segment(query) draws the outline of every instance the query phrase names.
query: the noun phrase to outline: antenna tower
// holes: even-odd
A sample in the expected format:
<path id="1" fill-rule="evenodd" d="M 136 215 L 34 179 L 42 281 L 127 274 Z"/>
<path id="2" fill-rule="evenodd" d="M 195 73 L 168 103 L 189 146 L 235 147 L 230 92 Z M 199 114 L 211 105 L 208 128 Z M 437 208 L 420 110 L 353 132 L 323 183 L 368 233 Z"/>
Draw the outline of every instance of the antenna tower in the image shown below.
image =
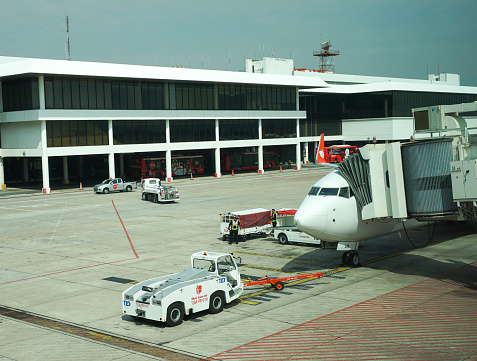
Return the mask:
<path id="1" fill-rule="evenodd" d="M 69 19 L 67 15 L 66 18 L 66 35 L 67 39 L 66 48 L 66 54 L 67 60 L 71 60 L 70 46 L 69 31 Z"/>
<path id="2" fill-rule="evenodd" d="M 339 51 L 334 51 L 330 50 L 331 46 L 330 40 L 321 43 L 321 51 L 313 51 L 313 56 L 316 56 L 320 57 L 320 68 L 318 71 L 323 73 L 328 72 L 335 72 L 335 67 L 333 57 L 340 55 Z"/>

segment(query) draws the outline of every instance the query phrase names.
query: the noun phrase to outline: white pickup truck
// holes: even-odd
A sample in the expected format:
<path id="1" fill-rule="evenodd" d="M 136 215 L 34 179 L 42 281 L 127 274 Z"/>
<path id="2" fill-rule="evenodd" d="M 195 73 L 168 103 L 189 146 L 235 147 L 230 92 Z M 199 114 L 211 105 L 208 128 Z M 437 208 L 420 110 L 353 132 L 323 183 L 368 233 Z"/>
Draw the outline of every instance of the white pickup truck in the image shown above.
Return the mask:
<path id="1" fill-rule="evenodd" d="M 273 237 L 277 238 L 280 244 L 287 244 L 290 242 L 305 243 L 312 244 L 321 245 L 321 240 L 313 237 L 303 232 L 297 228 L 294 224 L 294 216 L 296 212 L 296 209 L 291 209 L 285 208 L 277 211 L 277 227 L 273 228 Z"/>
<path id="2" fill-rule="evenodd" d="M 137 188 L 137 182 L 126 182 L 119 178 L 111 178 L 105 180 L 100 184 L 98 184 L 93 187 L 93 191 L 96 193 L 102 193 L 106 194 L 110 192 L 117 191 L 125 191 L 129 192 Z"/>
<path id="3" fill-rule="evenodd" d="M 232 254 L 211 252 L 198 252 L 191 255 L 191 263 L 192 267 L 181 272 L 152 279 L 141 282 L 124 291 L 122 295 L 123 313 L 137 318 L 141 318 L 164 322 L 169 326 L 175 326 L 182 323 L 184 315 L 207 310 L 211 313 L 218 313 L 222 311 L 225 304 L 237 299 L 242 293 L 244 286 L 241 282 L 239 269 Z"/>
<path id="4" fill-rule="evenodd" d="M 147 178 L 143 180 L 141 188 L 141 196 L 142 200 L 150 200 L 155 203 L 162 202 L 176 202 L 180 200 L 179 192 L 176 187 L 170 186 L 162 186 L 159 178 Z"/>

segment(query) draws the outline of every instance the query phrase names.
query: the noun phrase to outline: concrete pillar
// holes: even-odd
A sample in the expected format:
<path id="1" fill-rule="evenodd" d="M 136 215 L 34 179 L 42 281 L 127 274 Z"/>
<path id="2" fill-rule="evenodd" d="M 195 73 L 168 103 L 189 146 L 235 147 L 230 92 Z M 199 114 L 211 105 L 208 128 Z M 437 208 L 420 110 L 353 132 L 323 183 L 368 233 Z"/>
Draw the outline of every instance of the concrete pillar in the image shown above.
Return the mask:
<path id="1" fill-rule="evenodd" d="M 110 150 L 108 156 L 109 176 L 111 178 L 115 178 L 115 163 L 113 147 L 113 141 L 114 143 L 113 136 L 113 124 L 112 120 L 108 120 L 108 141 Z"/>
<path id="2" fill-rule="evenodd" d="M 51 193 L 49 178 L 49 165 L 47 151 L 47 142 L 46 121 L 41 119 L 41 144 L 42 154 L 41 158 L 42 168 L 42 182 L 43 184 L 42 193 Z"/>
<path id="3" fill-rule="evenodd" d="M 172 172 L 172 159 L 170 145 L 170 120 L 166 118 L 166 144 L 168 149 L 166 151 L 166 182 L 171 182 L 173 181 Z"/>
<path id="4" fill-rule="evenodd" d="M 216 179 L 221 177 L 221 173 L 220 154 L 220 147 L 216 147 L 218 148 L 215 148 L 215 175 Z M 215 139 L 217 144 L 219 144 L 220 138 L 219 120 L 217 118 L 215 121 Z M 215 84 L 214 89 L 216 86 Z"/>
<path id="5" fill-rule="evenodd" d="M 51 193 L 50 185 L 49 180 L 49 165 L 47 151 L 47 143 L 46 120 L 40 121 L 41 129 L 41 144 L 42 154 L 41 158 L 42 168 L 42 181 L 43 185 L 42 192 L 45 193 Z M 39 94 L 39 100 L 40 110 L 45 110 L 45 101 L 44 80 L 44 76 L 38 76 Z"/>
<path id="6" fill-rule="evenodd" d="M 4 175 L 3 158 L 0 157 L 0 190 L 5 190 L 6 188 L 5 180 Z"/>
<path id="7" fill-rule="evenodd" d="M 68 161 L 67 156 L 63 156 L 63 183 L 66 184 L 70 184 L 69 176 L 68 171 Z"/>
<path id="8" fill-rule="evenodd" d="M 119 163 L 120 169 L 120 176 L 121 178 L 125 179 L 124 162 L 124 155 L 122 152 L 120 155 L 120 165 Z"/>
<path id="9" fill-rule="evenodd" d="M 258 148 L 258 172 L 259 174 L 263 174 L 264 173 L 263 164 L 263 145 L 260 145 Z M 258 119 L 258 129 L 259 141 L 262 140 L 262 119 Z"/>
<path id="10" fill-rule="evenodd" d="M 296 152 L 296 170 L 301 170 L 301 153 L 300 134 L 300 126 L 299 119 L 296 119 L 296 133 L 297 137 Z"/>
<path id="11" fill-rule="evenodd" d="M 258 172 L 259 174 L 263 174 L 264 173 L 263 164 L 263 145 L 259 145 L 258 150 Z"/>
<path id="12" fill-rule="evenodd" d="M 22 179 L 23 177 L 22 181 L 24 182 L 28 182 L 29 180 L 29 167 L 28 158 L 22 158 L 22 164 L 23 166 Z"/>
<path id="13" fill-rule="evenodd" d="M 220 152 L 220 148 L 218 147 L 216 148 L 215 149 L 215 177 L 220 178 L 221 176 Z"/>
<path id="14" fill-rule="evenodd" d="M 303 160 L 303 164 L 308 164 L 309 162 L 309 155 L 308 146 L 308 142 L 304 142 Z"/>

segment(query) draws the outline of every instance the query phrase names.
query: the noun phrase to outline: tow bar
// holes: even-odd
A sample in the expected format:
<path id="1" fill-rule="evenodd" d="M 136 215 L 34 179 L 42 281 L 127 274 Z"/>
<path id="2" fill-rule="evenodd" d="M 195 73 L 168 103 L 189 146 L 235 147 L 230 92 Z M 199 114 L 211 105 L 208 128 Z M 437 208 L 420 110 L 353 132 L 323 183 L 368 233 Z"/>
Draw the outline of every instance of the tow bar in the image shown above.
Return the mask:
<path id="1" fill-rule="evenodd" d="M 321 278 L 324 274 L 320 272 L 318 273 L 294 276 L 279 278 L 272 279 L 266 275 L 265 277 L 261 278 L 256 281 L 250 281 L 242 283 L 245 286 L 251 286 L 263 284 L 271 284 L 277 291 L 281 291 L 284 287 L 284 283 L 283 282 L 302 279 L 309 278 L 315 278 L 313 277 Z"/>

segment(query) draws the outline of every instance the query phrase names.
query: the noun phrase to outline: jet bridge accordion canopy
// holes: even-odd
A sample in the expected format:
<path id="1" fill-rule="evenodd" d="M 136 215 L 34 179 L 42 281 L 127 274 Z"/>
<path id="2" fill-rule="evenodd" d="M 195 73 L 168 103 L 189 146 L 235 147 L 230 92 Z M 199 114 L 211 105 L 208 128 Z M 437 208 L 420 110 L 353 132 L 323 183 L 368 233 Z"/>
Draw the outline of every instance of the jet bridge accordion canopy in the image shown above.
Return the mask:
<path id="1" fill-rule="evenodd" d="M 345 159 L 340 163 L 338 168 L 341 174 L 349 184 L 355 196 L 357 204 L 360 210 L 362 210 L 364 206 L 373 202 L 370 184 L 369 162 L 363 158 L 359 152 L 357 152 Z"/>

